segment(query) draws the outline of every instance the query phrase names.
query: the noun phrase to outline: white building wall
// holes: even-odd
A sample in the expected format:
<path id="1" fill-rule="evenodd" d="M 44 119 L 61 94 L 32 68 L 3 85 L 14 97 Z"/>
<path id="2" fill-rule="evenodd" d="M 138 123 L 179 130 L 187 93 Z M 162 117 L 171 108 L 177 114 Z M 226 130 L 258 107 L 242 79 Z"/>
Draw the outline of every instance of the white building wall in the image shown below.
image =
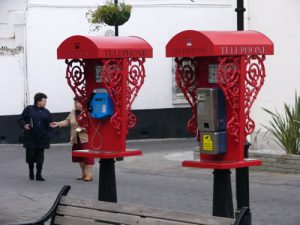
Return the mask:
<path id="1" fill-rule="evenodd" d="M 134 5 L 131 20 L 120 28 L 120 35 L 138 35 L 146 39 L 154 47 L 154 58 L 147 60 L 146 66 L 147 72 L 146 81 L 134 105 L 134 109 L 161 108 L 174 107 L 172 100 L 172 68 L 171 59 L 167 59 L 164 52 L 167 41 L 176 33 L 185 29 L 214 30 L 235 30 L 236 16 L 234 11 L 235 5 L 235 0 L 199 0 L 194 3 L 187 0 L 132 0 L 128 2 Z M 70 110 L 72 93 L 66 84 L 64 76 L 65 70 L 65 62 L 56 60 L 56 47 L 67 37 L 75 34 L 92 35 L 104 35 L 105 31 L 114 28 L 105 26 L 97 33 L 90 32 L 85 13 L 90 8 L 94 8 L 102 1 L 88 0 L 70 0 L 66 1 L 54 0 L 29 0 L 27 15 L 27 39 L 28 77 L 30 100 L 36 91 L 45 91 L 49 96 L 49 108 L 54 112 L 62 112 Z M 262 111 L 260 107 L 277 108 L 281 110 L 283 101 L 292 103 L 295 89 L 299 91 L 299 78 L 297 71 L 298 54 L 300 46 L 300 32 L 297 28 L 300 18 L 300 2 L 296 0 L 290 0 L 283 2 L 279 0 L 251 0 L 246 7 L 249 18 L 245 25 L 250 29 L 261 31 L 267 35 L 275 42 L 275 56 L 267 57 L 266 65 L 267 73 L 267 80 L 252 111 L 252 115 L 257 122 L 257 128 L 267 119 L 267 115 Z M 19 92 L 16 96 L 13 106 L 1 108 L 0 115 L 18 114 L 24 105 L 24 78 L 25 74 L 22 51 L 17 54 L 1 53 L 0 60 L 0 66 L 5 72 L 0 74 L 3 85 L 0 97 L 0 102 L 5 102 L 13 87 Z M 24 17 L 25 0 L 1 0 L 0 5 L 0 38 L 1 46 L 15 48 L 24 44 L 23 33 L 15 31 L 22 26 L 22 14 Z M 9 38 L 12 30 L 6 27 L 15 27 L 14 38 Z"/>
<path id="2" fill-rule="evenodd" d="M 1 101 L 0 115 L 12 115 L 20 112 L 20 111 L 24 106 L 24 57 L 23 50 L 24 42 L 25 14 L 24 15 L 25 0 L 1 0 L 0 3 L 0 72 L 1 89 L 0 94 L 0 103 Z"/>
<path id="3" fill-rule="evenodd" d="M 49 97 L 49 109 L 53 112 L 68 112 L 72 106 L 72 94 L 65 80 L 65 62 L 56 60 L 56 50 L 59 44 L 66 38 L 74 34 L 91 35 L 104 35 L 106 31 L 114 29 L 105 25 L 99 32 L 92 32 L 85 16 L 88 9 L 94 9 L 100 3 L 105 1 L 93 0 L 0 0 L 0 70 L 1 87 L 0 102 L 6 106 L 0 108 L 0 115 L 12 115 L 19 114 L 28 98 L 32 101 L 33 94 L 39 91 L 47 93 Z M 194 3 L 188 0 L 127 0 L 133 7 L 132 15 L 128 23 L 120 27 L 120 35 L 137 35 L 147 40 L 154 47 L 154 58 L 146 61 L 147 77 L 145 83 L 134 105 L 134 109 L 148 109 L 178 107 L 183 107 L 186 105 L 175 105 L 172 98 L 172 60 L 165 57 L 165 46 L 169 39 L 176 33 L 186 29 L 211 30 L 236 30 L 235 0 L 195 0 Z M 297 69 L 300 47 L 300 30 L 298 29 L 300 20 L 300 0 L 282 0 L 245 0 L 247 10 L 245 22 L 246 29 L 259 31 L 270 37 L 275 45 L 275 55 L 267 57 L 266 63 L 267 77 L 266 82 L 252 110 L 252 117 L 256 120 L 257 130 L 261 128 L 261 123 L 266 123 L 269 117 L 263 112 L 262 107 L 282 111 L 283 102 L 293 103 L 295 90 L 300 94 L 300 77 Z M 26 52 L 21 49 L 25 46 Z M 25 21 L 27 25 L 25 33 Z"/>
<path id="4" fill-rule="evenodd" d="M 154 47 L 154 59 L 148 59 L 146 63 L 147 77 L 144 85 L 134 105 L 134 109 L 144 109 L 167 108 L 174 107 L 172 100 L 172 60 L 165 57 L 165 46 L 170 38 L 177 33 L 185 29 L 212 30 L 230 30 L 235 29 L 235 16 L 233 0 L 199 0 L 194 3 L 188 0 L 128 0 L 127 2 L 133 5 L 132 15 L 128 23 L 120 27 L 120 35 L 137 35 L 147 40 Z M 56 50 L 59 44 L 66 38 L 72 35 L 79 34 L 86 35 L 90 34 L 97 35 L 103 35 L 109 29 L 113 27 L 103 26 L 101 30 L 95 33 L 89 31 L 90 26 L 87 22 L 85 15 L 89 8 L 94 8 L 99 1 L 91 0 L 70 0 L 66 1 L 54 0 L 29 0 L 27 22 L 27 39 L 28 73 L 30 97 L 37 91 L 42 91 L 48 94 L 48 108 L 53 112 L 62 112 L 69 111 L 72 106 L 72 94 L 65 80 L 65 65 L 63 61 L 56 60 Z"/>
<path id="5" fill-rule="evenodd" d="M 1 0 L 0 3 L 0 47 L 14 48 L 18 46 L 23 46 L 24 40 L 24 13 L 25 0 Z"/>
<path id="6" fill-rule="evenodd" d="M 1 82 L 0 103 L 1 101 L 0 115 L 14 115 L 20 112 L 24 106 L 24 87 L 23 64 L 23 54 L 17 54 L 15 55 L 0 55 L 0 59 L 1 71 L 0 76 Z M 16 112 L 16 109 L 20 111 Z"/>
<path id="7" fill-rule="evenodd" d="M 300 50 L 300 31 L 299 27 L 300 21 L 300 0 L 289 0 L 285 1 L 279 0 L 249 0 L 248 3 L 249 29 L 257 30 L 265 34 L 274 42 L 275 48 L 275 56 L 267 56 L 266 64 L 267 76 L 265 84 L 253 108 L 252 113 L 257 125 L 257 129 L 261 128 L 261 123 L 265 124 L 270 117 L 262 110 L 262 106 L 273 110 L 276 108 L 279 112 L 282 112 L 284 102 L 291 104 L 295 103 L 294 102 L 295 91 L 298 91 L 298 95 L 300 95 L 300 73 L 298 67 L 300 58 L 299 54 Z"/>

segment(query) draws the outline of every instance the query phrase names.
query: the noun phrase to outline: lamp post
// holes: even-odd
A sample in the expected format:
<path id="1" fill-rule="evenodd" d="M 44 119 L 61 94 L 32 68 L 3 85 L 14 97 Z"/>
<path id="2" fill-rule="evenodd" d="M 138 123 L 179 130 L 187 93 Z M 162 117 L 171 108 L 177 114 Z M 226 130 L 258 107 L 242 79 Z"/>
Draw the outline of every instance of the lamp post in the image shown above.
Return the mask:
<path id="1" fill-rule="evenodd" d="M 119 28 L 117 24 L 115 26 L 115 36 L 119 36 Z M 115 5 L 118 6 L 118 0 L 114 0 Z"/>
<path id="2" fill-rule="evenodd" d="M 240 31 L 244 30 L 244 13 L 246 10 L 244 7 L 244 0 L 237 0 L 237 8 L 235 10 L 237 13 L 237 30 Z"/>
<path id="3" fill-rule="evenodd" d="M 115 159 L 100 159 L 99 162 L 99 180 L 98 199 L 99 201 L 112 202 L 117 202 L 117 187 L 116 183 L 115 164 Z M 118 25 L 116 23 L 115 28 L 115 36 L 119 35 L 118 29 Z M 114 0 L 115 5 L 117 6 L 118 4 L 118 0 Z"/>
<path id="4" fill-rule="evenodd" d="M 250 203 L 249 184 L 249 167 L 245 167 L 243 168 L 237 168 L 236 171 L 236 190 L 237 210 L 237 214 L 239 213 L 243 206 L 244 207 L 250 207 Z M 244 29 L 244 14 L 246 10 L 244 6 L 244 0 L 237 0 L 237 7 L 235 10 L 237 13 L 237 30 L 239 31 L 243 31 Z M 245 139 L 244 153 L 244 157 L 247 158 L 249 157 L 249 149 L 251 145 L 251 143 L 246 140 Z M 251 225 L 252 223 L 251 215 L 251 211 L 250 210 L 245 220 L 245 225 Z"/>

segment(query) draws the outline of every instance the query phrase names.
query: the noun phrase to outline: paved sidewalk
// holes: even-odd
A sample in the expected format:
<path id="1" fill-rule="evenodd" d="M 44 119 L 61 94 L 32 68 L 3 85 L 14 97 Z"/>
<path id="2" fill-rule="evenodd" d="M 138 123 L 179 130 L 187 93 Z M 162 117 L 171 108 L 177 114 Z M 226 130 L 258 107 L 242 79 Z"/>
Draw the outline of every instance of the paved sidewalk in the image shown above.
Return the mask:
<path id="1" fill-rule="evenodd" d="M 127 145 L 132 148 L 139 148 L 143 150 L 145 156 L 129 158 L 122 162 L 116 162 L 117 170 L 118 198 L 119 202 L 143 204 L 150 206 L 172 209 L 205 213 L 211 214 L 212 204 L 212 170 L 203 170 L 182 168 L 178 160 L 191 156 L 191 151 L 194 146 L 193 140 L 166 140 L 162 141 L 145 141 L 131 142 Z M 0 169 L 1 173 L 0 194 L 0 225 L 10 222 L 27 221 L 39 217 L 49 209 L 61 187 L 66 184 L 73 186 L 69 194 L 83 198 L 97 199 L 98 181 L 98 163 L 95 167 L 94 172 L 95 180 L 89 184 L 74 179 L 79 175 L 79 167 L 71 162 L 69 145 L 54 145 L 51 150 L 46 151 L 45 172 L 46 182 L 30 181 L 27 177 L 27 168 L 24 158 L 25 152 L 21 146 L 13 145 L 0 145 Z M 300 225 L 300 175 L 283 174 L 262 172 L 251 172 L 251 202 L 254 223 L 258 225 L 269 225 L 273 224 L 284 225 Z M 232 176 L 234 190 L 234 172 Z"/>

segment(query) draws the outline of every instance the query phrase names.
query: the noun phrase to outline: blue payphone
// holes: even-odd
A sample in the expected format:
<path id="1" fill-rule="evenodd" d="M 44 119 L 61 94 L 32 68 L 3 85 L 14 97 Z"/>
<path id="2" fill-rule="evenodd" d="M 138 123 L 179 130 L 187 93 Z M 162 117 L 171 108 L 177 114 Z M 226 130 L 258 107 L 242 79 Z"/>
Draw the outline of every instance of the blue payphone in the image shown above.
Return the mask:
<path id="1" fill-rule="evenodd" d="M 90 96 L 90 98 L 88 102 L 88 111 L 90 112 L 90 116 L 93 118 L 98 119 L 104 119 L 112 116 L 114 112 L 114 108 L 112 100 L 108 92 L 105 88 L 98 88 L 100 89 L 95 89 L 93 92 Z"/>

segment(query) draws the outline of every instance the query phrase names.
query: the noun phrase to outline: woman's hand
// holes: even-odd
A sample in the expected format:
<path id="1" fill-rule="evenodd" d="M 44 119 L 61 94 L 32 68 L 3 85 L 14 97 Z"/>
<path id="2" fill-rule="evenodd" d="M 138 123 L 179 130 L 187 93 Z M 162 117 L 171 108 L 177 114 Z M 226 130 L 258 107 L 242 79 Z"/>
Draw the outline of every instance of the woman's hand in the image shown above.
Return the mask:
<path id="1" fill-rule="evenodd" d="M 50 127 L 55 128 L 59 127 L 59 126 L 58 122 L 53 122 L 49 124 Z"/>
<path id="2" fill-rule="evenodd" d="M 24 127 L 25 130 L 30 130 L 31 128 L 30 124 L 26 124 Z"/>

